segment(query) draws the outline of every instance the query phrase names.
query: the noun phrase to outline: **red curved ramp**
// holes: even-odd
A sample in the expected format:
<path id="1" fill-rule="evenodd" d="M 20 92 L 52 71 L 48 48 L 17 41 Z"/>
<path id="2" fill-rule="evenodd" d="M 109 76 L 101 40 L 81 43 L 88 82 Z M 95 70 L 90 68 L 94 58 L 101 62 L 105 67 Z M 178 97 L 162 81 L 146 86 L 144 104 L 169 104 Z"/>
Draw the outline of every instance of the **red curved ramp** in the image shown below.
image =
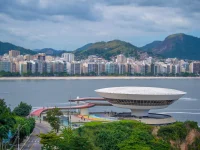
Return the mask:
<path id="1" fill-rule="evenodd" d="M 57 107 L 56 108 L 63 109 L 80 109 L 93 107 L 96 105 L 91 103 L 87 103 L 83 105 L 72 106 L 64 107 Z M 56 107 L 51 107 L 46 108 L 42 107 L 43 108 L 39 108 L 30 113 L 30 116 L 38 116 L 39 117 L 40 116 L 42 112 L 43 112 L 54 108 Z"/>

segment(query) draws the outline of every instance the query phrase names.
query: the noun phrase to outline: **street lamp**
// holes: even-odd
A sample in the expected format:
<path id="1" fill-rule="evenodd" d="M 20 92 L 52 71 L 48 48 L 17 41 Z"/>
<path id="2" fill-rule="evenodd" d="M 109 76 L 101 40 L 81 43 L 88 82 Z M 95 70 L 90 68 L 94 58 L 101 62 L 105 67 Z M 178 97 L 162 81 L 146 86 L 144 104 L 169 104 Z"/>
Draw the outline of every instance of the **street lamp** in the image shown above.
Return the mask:
<path id="1" fill-rule="evenodd" d="M 21 126 L 21 127 L 20 129 L 20 124 L 19 124 L 17 129 L 18 131 L 18 137 L 17 135 L 18 139 L 18 150 L 20 150 L 19 146 L 20 134 L 20 130 L 28 123 L 25 123 L 25 124 Z"/>

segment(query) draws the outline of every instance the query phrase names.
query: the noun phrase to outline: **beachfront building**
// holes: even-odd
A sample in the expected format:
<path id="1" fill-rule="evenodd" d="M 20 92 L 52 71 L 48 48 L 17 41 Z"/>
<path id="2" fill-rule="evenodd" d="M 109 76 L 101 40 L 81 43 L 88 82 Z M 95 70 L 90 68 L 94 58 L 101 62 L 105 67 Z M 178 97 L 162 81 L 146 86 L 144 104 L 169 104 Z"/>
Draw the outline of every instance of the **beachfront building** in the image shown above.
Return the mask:
<path id="1" fill-rule="evenodd" d="M 193 62 L 192 65 L 192 73 L 199 74 L 200 74 L 200 62 Z"/>
<path id="2" fill-rule="evenodd" d="M 57 61 L 53 61 L 52 64 L 52 72 L 55 73 L 64 72 L 64 66 L 65 68 L 64 63 L 63 61 L 55 60 Z"/>
<path id="3" fill-rule="evenodd" d="M 118 64 L 119 68 L 118 66 L 119 70 L 118 74 L 122 75 L 126 73 L 127 71 L 126 72 L 126 68 L 125 64 L 121 63 Z"/>
<path id="4" fill-rule="evenodd" d="M 0 61 L 0 71 L 11 72 L 11 62 L 7 60 L 3 61 Z"/>
<path id="5" fill-rule="evenodd" d="M 100 74 L 105 73 L 105 62 L 98 62 L 98 74 L 96 75 L 102 75 Z"/>
<path id="6" fill-rule="evenodd" d="M 111 74 L 119 74 L 119 65 L 117 63 L 111 62 L 107 62 L 105 65 L 105 69 L 106 73 Z"/>
<path id="7" fill-rule="evenodd" d="M 11 62 L 10 67 L 11 67 L 10 72 L 14 72 L 12 73 L 17 72 L 16 63 L 15 62 Z"/>
<path id="8" fill-rule="evenodd" d="M 82 71 L 81 72 L 82 67 L 82 63 L 78 62 L 72 62 L 71 65 L 71 74 L 74 75 L 81 75 Z"/>
<path id="9" fill-rule="evenodd" d="M 42 60 L 39 60 L 35 63 L 37 63 L 36 72 L 41 74 L 46 72 L 46 62 Z"/>
<path id="10" fill-rule="evenodd" d="M 36 69 L 37 65 L 35 61 L 32 60 L 30 61 L 31 65 L 31 71 L 29 71 L 33 74 L 37 73 L 36 72 Z"/>
<path id="11" fill-rule="evenodd" d="M 93 73 L 97 75 L 98 73 L 98 64 L 94 62 L 89 62 L 88 65 L 88 73 Z"/>
<path id="12" fill-rule="evenodd" d="M 23 62 L 19 62 L 19 72 L 22 76 L 23 73 L 27 73 L 27 62 L 25 61 L 21 61 Z"/>

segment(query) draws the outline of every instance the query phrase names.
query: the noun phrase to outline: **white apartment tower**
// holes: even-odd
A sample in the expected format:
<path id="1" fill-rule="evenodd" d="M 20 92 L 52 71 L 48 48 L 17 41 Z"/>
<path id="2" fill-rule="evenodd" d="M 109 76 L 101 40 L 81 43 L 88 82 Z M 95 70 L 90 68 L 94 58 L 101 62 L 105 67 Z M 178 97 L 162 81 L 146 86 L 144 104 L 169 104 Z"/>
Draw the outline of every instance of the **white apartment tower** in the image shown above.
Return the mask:
<path id="1" fill-rule="evenodd" d="M 62 59 L 63 57 L 65 61 L 68 62 L 73 62 L 74 60 L 74 54 L 70 53 L 63 53 L 62 55 Z"/>

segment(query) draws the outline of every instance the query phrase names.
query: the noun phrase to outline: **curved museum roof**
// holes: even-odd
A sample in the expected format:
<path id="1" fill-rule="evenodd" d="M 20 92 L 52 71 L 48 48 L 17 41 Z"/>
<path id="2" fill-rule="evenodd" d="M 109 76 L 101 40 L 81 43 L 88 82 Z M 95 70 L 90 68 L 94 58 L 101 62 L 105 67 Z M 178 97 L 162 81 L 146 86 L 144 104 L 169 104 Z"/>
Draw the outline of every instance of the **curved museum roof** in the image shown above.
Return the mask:
<path id="1" fill-rule="evenodd" d="M 115 87 L 99 89 L 95 90 L 99 95 L 105 98 L 116 99 L 123 99 L 140 100 L 176 100 L 180 98 L 182 96 L 186 94 L 185 92 L 177 90 L 164 88 L 150 87 L 141 87 L 130 86 L 126 87 Z"/>
<path id="2" fill-rule="evenodd" d="M 95 90 L 97 92 L 107 93 L 116 94 L 125 94 L 142 95 L 182 95 L 186 94 L 185 92 L 177 90 L 164 88 L 150 87 L 137 87 L 131 86 L 133 87 L 116 87 L 106 88 Z"/>

